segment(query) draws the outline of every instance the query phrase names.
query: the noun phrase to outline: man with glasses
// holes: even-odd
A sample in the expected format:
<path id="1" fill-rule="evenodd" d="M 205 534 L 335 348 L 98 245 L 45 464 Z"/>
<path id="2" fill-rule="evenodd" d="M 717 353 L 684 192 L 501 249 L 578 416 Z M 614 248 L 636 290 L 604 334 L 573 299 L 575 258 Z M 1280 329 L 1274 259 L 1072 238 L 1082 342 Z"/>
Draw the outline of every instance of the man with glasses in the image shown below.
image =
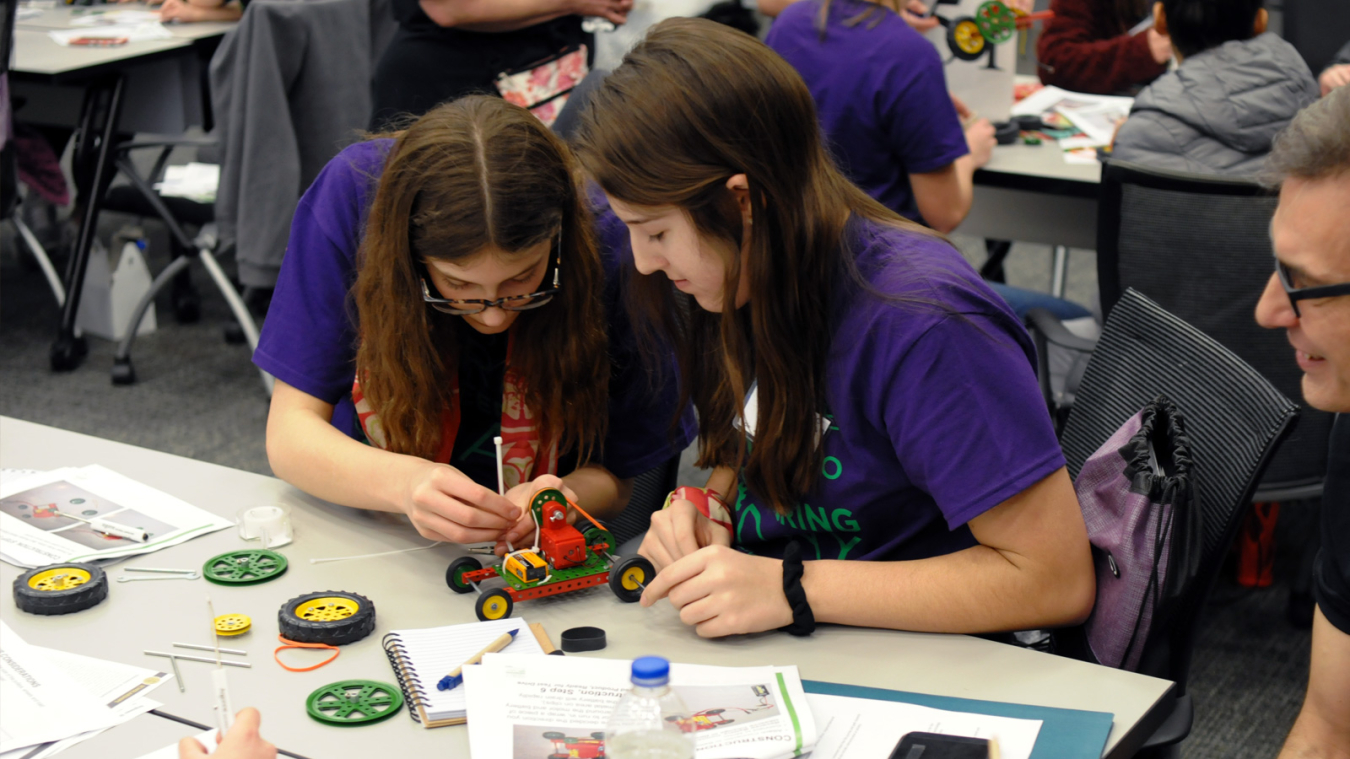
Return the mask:
<path id="1" fill-rule="evenodd" d="M 1285 329 L 1301 369 L 1304 400 L 1312 407 L 1339 413 L 1332 431 L 1329 463 L 1322 504 L 1322 547 L 1315 564 L 1314 587 L 1317 605 L 1313 629 L 1311 670 L 1307 695 L 1300 714 L 1279 757 L 1283 759 L 1319 757 L 1350 759 L 1350 88 L 1342 88 L 1302 111 L 1277 139 L 1267 165 L 1280 185 L 1280 200 L 1271 225 L 1276 271 L 1271 277 L 1256 309 L 1257 322 L 1270 329 Z"/>

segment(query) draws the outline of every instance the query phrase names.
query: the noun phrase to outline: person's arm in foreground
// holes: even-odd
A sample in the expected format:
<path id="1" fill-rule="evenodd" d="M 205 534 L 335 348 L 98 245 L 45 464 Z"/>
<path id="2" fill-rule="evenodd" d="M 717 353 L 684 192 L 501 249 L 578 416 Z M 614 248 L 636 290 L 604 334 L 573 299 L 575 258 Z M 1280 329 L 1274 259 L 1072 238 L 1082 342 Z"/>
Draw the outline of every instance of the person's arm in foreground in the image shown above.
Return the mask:
<path id="1" fill-rule="evenodd" d="M 932 632 L 973 633 L 1061 626 L 1081 622 L 1090 612 L 1095 596 L 1095 579 L 1086 531 L 1068 473 L 1063 468 L 969 522 L 969 527 L 980 545 L 951 554 L 917 561 L 889 562 L 820 560 L 805 562 L 802 584 L 817 622 Z M 667 596 L 686 624 L 695 625 L 700 636 L 711 637 L 776 629 L 794 621 L 783 590 L 781 561 L 744 554 L 729 547 L 731 537 L 689 507 L 676 526 L 676 513 L 657 523 L 640 551 L 657 565 L 658 574 L 643 593 L 642 602 L 646 607 Z M 711 537 L 703 547 L 665 566 L 657 560 L 662 530 Z"/>
<path id="2" fill-rule="evenodd" d="M 217 731 L 216 740 L 219 745 L 211 756 L 217 759 L 275 759 L 277 752 L 275 746 L 262 738 L 259 732 L 260 714 L 256 709 L 249 707 L 240 711 L 227 734 L 223 737 Z M 179 744 L 179 759 L 196 759 L 208 756 L 207 751 L 196 739 L 189 737 L 181 740 Z"/>
<path id="3" fill-rule="evenodd" d="M 620 25 L 625 22 L 633 0 L 420 0 L 420 7 L 431 20 L 442 27 L 452 27 L 481 32 L 509 32 L 546 22 L 567 15 L 598 16 Z"/>
<path id="4" fill-rule="evenodd" d="M 969 153 L 943 168 L 936 171 L 924 173 L 912 173 L 908 175 L 915 200 L 924 221 L 935 230 L 945 234 L 954 230 L 968 214 L 973 201 L 973 172 L 988 163 L 996 143 L 993 127 L 987 119 L 979 119 L 970 122 L 965 131 Z M 971 120 L 973 113 L 954 95 L 952 101 L 963 124 Z"/>
<path id="5" fill-rule="evenodd" d="M 1318 607 L 1314 619 L 1309 684 L 1303 707 L 1279 755 L 1279 759 L 1350 759 L 1350 636 L 1333 626 Z"/>
<path id="6" fill-rule="evenodd" d="M 1094 3 L 1083 0 L 1052 0 L 1051 9 L 1055 15 L 1047 21 L 1037 43 L 1037 54 L 1042 82 L 1072 91 L 1101 94 L 1113 94 L 1147 82 L 1163 73 L 1172 55 L 1170 39 L 1151 28 L 1132 36 L 1123 34 L 1107 38 L 1095 37 Z"/>

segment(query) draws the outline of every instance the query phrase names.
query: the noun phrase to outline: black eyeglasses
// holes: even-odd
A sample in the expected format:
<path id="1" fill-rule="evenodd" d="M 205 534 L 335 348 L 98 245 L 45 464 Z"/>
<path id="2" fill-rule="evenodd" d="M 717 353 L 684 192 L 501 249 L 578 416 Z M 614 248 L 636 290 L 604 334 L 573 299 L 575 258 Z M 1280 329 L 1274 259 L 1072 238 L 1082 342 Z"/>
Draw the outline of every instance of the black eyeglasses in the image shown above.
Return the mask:
<path id="1" fill-rule="evenodd" d="M 1275 266 L 1278 277 L 1290 301 L 1291 306 L 1296 316 L 1301 318 L 1298 301 L 1303 300 L 1350 295 L 1350 283 L 1345 283 L 1314 287 L 1296 288 L 1292 285 L 1292 276 L 1288 267 L 1276 257 Z"/>
<path id="2" fill-rule="evenodd" d="M 493 300 L 477 299 L 446 299 L 433 296 L 425 273 L 421 281 L 421 285 L 424 302 L 440 312 L 453 315 L 469 315 L 481 313 L 493 307 L 508 311 L 526 311 L 541 307 L 549 303 L 560 290 L 561 234 L 557 240 L 553 271 L 552 287 L 529 294 L 504 297 Z"/>

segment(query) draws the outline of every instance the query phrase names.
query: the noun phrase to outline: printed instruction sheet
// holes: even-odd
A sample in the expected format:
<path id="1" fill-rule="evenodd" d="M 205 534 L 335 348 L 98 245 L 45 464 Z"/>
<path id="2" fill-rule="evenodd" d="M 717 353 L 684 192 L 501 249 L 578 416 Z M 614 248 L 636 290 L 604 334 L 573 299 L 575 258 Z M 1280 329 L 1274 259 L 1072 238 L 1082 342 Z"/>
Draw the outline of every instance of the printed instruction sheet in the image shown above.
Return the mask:
<path id="1" fill-rule="evenodd" d="M 820 728 L 820 735 L 811 759 L 888 759 L 903 735 L 913 732 L 923 732 L 997 740 L 1001 759 L 1029 759 L 1041 727 L 1041 721 L 935 709 L 908 703 L 815 694 L 808 694 L 806 698 Z"/>

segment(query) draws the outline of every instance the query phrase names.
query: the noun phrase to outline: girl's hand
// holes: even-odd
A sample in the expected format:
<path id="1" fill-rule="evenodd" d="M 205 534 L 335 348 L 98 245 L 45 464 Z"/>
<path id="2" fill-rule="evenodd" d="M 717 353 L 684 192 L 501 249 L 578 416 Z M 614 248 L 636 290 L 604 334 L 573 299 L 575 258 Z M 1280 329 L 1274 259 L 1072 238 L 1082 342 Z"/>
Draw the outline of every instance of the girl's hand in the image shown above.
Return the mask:
<path id="1" fill-rule="evenodd" d="M 569 4 L 571 11 L 577 15 L 602 17 L 617 25 L 623 25 L 626 21 L 628 13 L 632 10 L 634 0 L 573 0 Z"/>
<path id="2" fill-rule="evenodd" d="M 1166 64 L 1173 56 L 1173 52 L 1169 36 L 1163 35 L 1158 32 L 1154 28 L 1150 28 L 1146 31 L 1147 39 L 1151 54 L 1156 63 L 1161 64 Z"/>
<path id="3" fill-rule="evenodd" d="M 724 545 L 710 545 L 686 556 L 658 572 L 656 576 L 647 586 L 640 601 L 643 606 L 650 606 L 665 596 L 678 609 L 682 622 L 694 626 L 701 637 L 714 637 L 771 630 L 793 623 L 793 614 L 782 588 L 782 561 L 742 553 Z"/>
<path id="4" fill-rule="evenodd" d="M 216 735 L 218 747 L 210 756 L 220 759 L 275 759 L 277 752 L 275 746 L 262 738 L 259 733 L 260 713 L 252 707 L 241 710 L 236 716 L 236 720 L 226 735 L 222 737 L 218 731 Z M 179 759 L 195 759 L 208 756 L 206 750 L 196 739 L 189 737 L 181 740 L 179 744 Z"/>
<path id="5" fill-rule="evenodd" d="M 405 486 L 402 507 L 414 526 L 422 536 L 432 540 L 457 543 L 478 543 L 498 540 L 520 517 L 520 508 L 507 499 L 480 485 L 448 465 L 427 462 L 425 466 L 419 468 Z"/>
<path id="6" fill-rule="evenodd" d="M 677 499 L 667 508 L 653 513 L 650 526 L 638 550 L 639 554 L 650 560 L 659 574 L 667 567 L 707 546 L 731 547 L 732 533 L 700 513 L 695 505 L 687 500 Z"/>
<path id="7" fill-rule="evenodd" d="M 921 0 L 909 0 L 899 11 L 899 15 L 910 27 L 921 33 L 925 32 L 939 25 L 941 21 L 935 16 L 929 15 L 929 6 Z"/>
<path id="8" fill-rule="evenodd" d="M 498 556 L 504 555 L 507 550 L 507 541 L 518 549 L 523 543 L 531 545 L 536 526 L 529 507 L 529 501 L 538 490 L 545 488 L 558 488 L 572 503 L 578 503 L 578 496 L 560 478 L 552 475 L 541 475 L 533 480 L 521 483 L 507 491 L 506 498 L 515 506 L 520 509 L 520 514 L 515 523 L 497 542 L 496 551 Z"/>

